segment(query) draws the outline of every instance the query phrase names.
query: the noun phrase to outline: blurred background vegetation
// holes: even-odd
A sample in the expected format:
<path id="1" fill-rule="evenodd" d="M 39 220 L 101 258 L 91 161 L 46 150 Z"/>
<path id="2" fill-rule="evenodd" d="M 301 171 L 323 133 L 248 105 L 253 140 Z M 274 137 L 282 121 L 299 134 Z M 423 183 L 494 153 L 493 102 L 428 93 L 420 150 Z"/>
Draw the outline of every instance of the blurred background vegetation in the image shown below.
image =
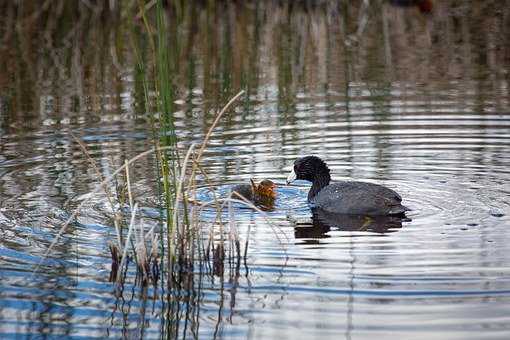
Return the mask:
<path id="1" fill-rule="evenodd" d="M 345 90 L 348 84 L 363 81 L 408 82 L 433 86 L 431 80 L 507 79 L 510 60 L 510 1 L 434 1 L 430 13 L 425 13 L 417 6 L 395 6 L 409 1 L 172 1 L 164 2 L 168 25 L 168 51 L 171 62 L 170 74 L 176 90 L 175 98 L 185 98 L 190 89 L 201 88 L 206 99 L 204 110 L 216 109 L 239 89 L 244 87 L 251 96 L 265 83 L 278 83 L 279 105 L 284 109 L 291 107 L 297 90 L 311 91 L 329 86 L 336 91 Z M 156 34 L 153 2 L 122 1 L 63 0 L 27 1 L 2 1 L 0 9 L 0 88 L 2 111 L 9 111 L 10 115 L 2 115 L 3 126 L 9 128 L 11 120 L 24 119 L 19 115 L 43 113 L 49 97 L 55 100 L 53 113 L 126 109 L 135 104 L 137 114 L 144 112 L 144 99 L 135 51 L 139 51 L 146 63 L 151 66 L 148 34 L 141 19 L 141 8 L 145 6 L 152 34 Z M 150 79 L 154 79 L 154 70 L 148 70 Z M 341 75 L 331 70 L 344 69 Z"/>

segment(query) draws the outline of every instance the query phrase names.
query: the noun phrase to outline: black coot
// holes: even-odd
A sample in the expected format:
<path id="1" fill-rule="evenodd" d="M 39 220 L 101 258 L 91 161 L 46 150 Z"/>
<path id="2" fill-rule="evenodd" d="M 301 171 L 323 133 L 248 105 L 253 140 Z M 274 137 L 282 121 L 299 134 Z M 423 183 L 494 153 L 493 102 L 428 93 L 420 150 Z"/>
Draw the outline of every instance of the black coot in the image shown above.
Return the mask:
<path id="1" fill-rule="evenodd" d="M 341 181 L 330 184 L 330 171 L 325 162 L 318 157 L 314 156 L 306 156 L 295 161 L 293 169 L 286 180 L 288 184 L 297 179 L 306 180 L 312 182 L 312 186 L 308 194 L 308 202 L 314 208 L 318 208 L 328 212 L 340 214 L 364 215 L 373 216 L 396 215 L 402 215 L 409 209 L 401 204 L 402 199 L 400 195 L 394 191 L 386 187 L 372 183 L 349 181 Z"/>

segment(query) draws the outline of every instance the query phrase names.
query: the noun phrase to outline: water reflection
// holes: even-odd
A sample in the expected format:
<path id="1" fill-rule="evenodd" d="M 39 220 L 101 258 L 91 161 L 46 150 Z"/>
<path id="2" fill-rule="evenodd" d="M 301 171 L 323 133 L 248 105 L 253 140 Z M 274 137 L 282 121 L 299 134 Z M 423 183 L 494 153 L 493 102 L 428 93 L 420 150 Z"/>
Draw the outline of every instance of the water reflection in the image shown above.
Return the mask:
<path id="1" fill-rule="evenodd" d="M 340 231 L 364 231 L 382 234 L 390 232 L 394 232 L 401 228 L 403 222 L 409 222 L 412 220 L 404 216 L 368 216 L 356 215 L 338 214 L 325 211 L 321 209 L 313 208 L 311 219 L 306 221 L 298 221 L 294 227 L 295 232 L 294 234 L 296 238 L 324 238 L 329 236 L 325 235 L 332 229 Z"/>
<path id="2" fill-rule="evenodd" d="M 152 57 L 143 27 L 137 19 L 138 2 L 57 0 L 43 2 L 0 1 L 0 312 L 2 337 L 23 335 L 122 337 L 132 336 L 160 337 L 167 327 L 179 327 L 193 337 L 271 338 L 332 337 L 373 338 L 375 333 L 407 338 L 507 338 L 509 332 L 510 272 L 509 268 L 510 220 L 510 137 L 509 34 L 510 3 L 506 1 L 435 1 L 428 15 L 416 7 L 393 6 L 397 3 L 433 3 L 428 1 L 217 1 L 167 2 L 172 60 L 171 76 L 176 86 L 175 118 L 181 148 L 202 139 L 218 108 L 242 87 L 247 93 L 239 107 L 227 113 L 212 136 L 203 166 L 219 193 L 254 176 L 282 183 L 293 160 L 303 154 L 317 154 L 327 159 L 334 173 L 341 178 L 382 182 L 396 188 L 415 210 L 408 215 L 413 221 L 380 221 L 314 214 L 310 228 L 293 227 L 286 219 L 288 212 L 309 218 L 305 187 L 279 187 L 274 209 L 267 212 L 275 225 L 268 224 L 259 213 L 249 209 L 236 210 L 241 238 L 249 243 L 246 259 L 229 267 L 195 268 L 194 277 L 181 277 L 182 285 L 175 296 L 165 295 L 165 289 L 143 292 L 132 283 L 126 286 L 124 299 L 118 299 L 109 279 L 108 241 L 115 236 L 104 198 L 93 198 L 77 222 L 73 223 L 37 281 L 29 275 L 81 195 L 85 196 L 97 186 L 98 177 L 68 131 L 82 138 L 104 177 L 133 156 L 152 147 L 153 108 L 146 110 L 143 81 L 135 53 L 150 61 Z M 133 194 L 141 199 L 140 205 L 158 215 L 156 161 L 148 157 L 132 168 Z M 151 69 L 146 79 L 155 79 Z"/>

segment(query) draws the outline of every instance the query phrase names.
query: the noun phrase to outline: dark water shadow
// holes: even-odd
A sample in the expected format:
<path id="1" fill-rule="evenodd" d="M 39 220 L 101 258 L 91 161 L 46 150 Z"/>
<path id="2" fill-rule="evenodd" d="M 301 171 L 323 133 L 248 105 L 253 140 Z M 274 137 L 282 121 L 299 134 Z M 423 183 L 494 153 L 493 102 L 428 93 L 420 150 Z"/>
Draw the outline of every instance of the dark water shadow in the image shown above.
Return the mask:
<path id="1" fill-rule="evenodd" d="M 363 231 L 381 234 L 396 232 L 402 228 L 402 222 L 412 221 L 404 215 L 400 216 L 373 216 L 355 215 L 337 214 L 318 209 L 312 209 L 312 214 L 311 218 L 304 221 L 297 221 L 294 226 L 295 239 L 306 238 L 325 238 L 329 237 L 328 232 L 332 230 L 347 231 Z"/>

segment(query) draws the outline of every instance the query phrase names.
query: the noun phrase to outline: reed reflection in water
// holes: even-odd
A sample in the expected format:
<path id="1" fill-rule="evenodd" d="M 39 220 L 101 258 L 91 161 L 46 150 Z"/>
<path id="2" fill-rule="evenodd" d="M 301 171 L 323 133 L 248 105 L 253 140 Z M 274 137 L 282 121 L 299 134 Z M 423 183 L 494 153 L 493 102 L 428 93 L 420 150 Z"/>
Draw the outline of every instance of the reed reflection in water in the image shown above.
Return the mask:
<path id="1" fill-rule="evenodd" d="M 510 56 L 510 1 L 433 1 L 431 11 L 394 5 L 399 1 L 253 1 L 167 2 L 173 78 L 176 89 L 175 122 L 181 150 L 202 140 L 216 113 L 240 88 L 246 91 L 241 104 L 222 119 L 204 155 L 203 169 L 211 176 L 214 191 L 221 195 L 253 177 L 271 179 L 279 185 L 274 208 L 267 212 L 272 224 L 251 209 L 234 208 L 240 240 L 249 241 L 246 258 L 231 257 L 219 247 L 207 263 L 182 268 L 168 285 L 136 286 L 136 272 L 131 265 L 122 292 L 107 281 L 110 268 L 109 243 L 115 237 L 111 213 L 103 196 L 92 196 L 89 205 L 68 230 L 37 277 L 30 276 L 62 223 L 99 181 L 68 131 L 80 137 L 105 177 L 133 156 L 152 147 L 152 124 L 156 109 L 146 110 L 142 78 L 156 79 L 153 69 L 139 70 L 136 52 L 149 64 L 153 57 L 136 1 L 99 2 L 54 0 L 42 3 L 9 1 L 0 3 L 0 242 L 0 332 L 3 337 L 57 336 L 245 338 L 336 337 L 355 338 L 508 338 L 510 285 L 509 257 L 510 195 L 510 113 L 508 75 Z M 307 184 L 286 187 L 282 184 L 293 159 L 304 154 L 316 154 L 327 160 L 335 177 L 378 182 L 398 190 L 412 210 L 406 220 L 388 223 L 355 218 L 314 219 L 313 227 L 294 226 L 292 220 L 314 217 L 306 204 Z M 155 158 L 148 157 L 132 167 L 133 191 L 139 201 L 147 229 L 160 223 Z M 211 196 L 204 181 L 197 197 L 204 200 Z M 204 211 L 204 224 L 211 220 L 213 212 Z"/>

